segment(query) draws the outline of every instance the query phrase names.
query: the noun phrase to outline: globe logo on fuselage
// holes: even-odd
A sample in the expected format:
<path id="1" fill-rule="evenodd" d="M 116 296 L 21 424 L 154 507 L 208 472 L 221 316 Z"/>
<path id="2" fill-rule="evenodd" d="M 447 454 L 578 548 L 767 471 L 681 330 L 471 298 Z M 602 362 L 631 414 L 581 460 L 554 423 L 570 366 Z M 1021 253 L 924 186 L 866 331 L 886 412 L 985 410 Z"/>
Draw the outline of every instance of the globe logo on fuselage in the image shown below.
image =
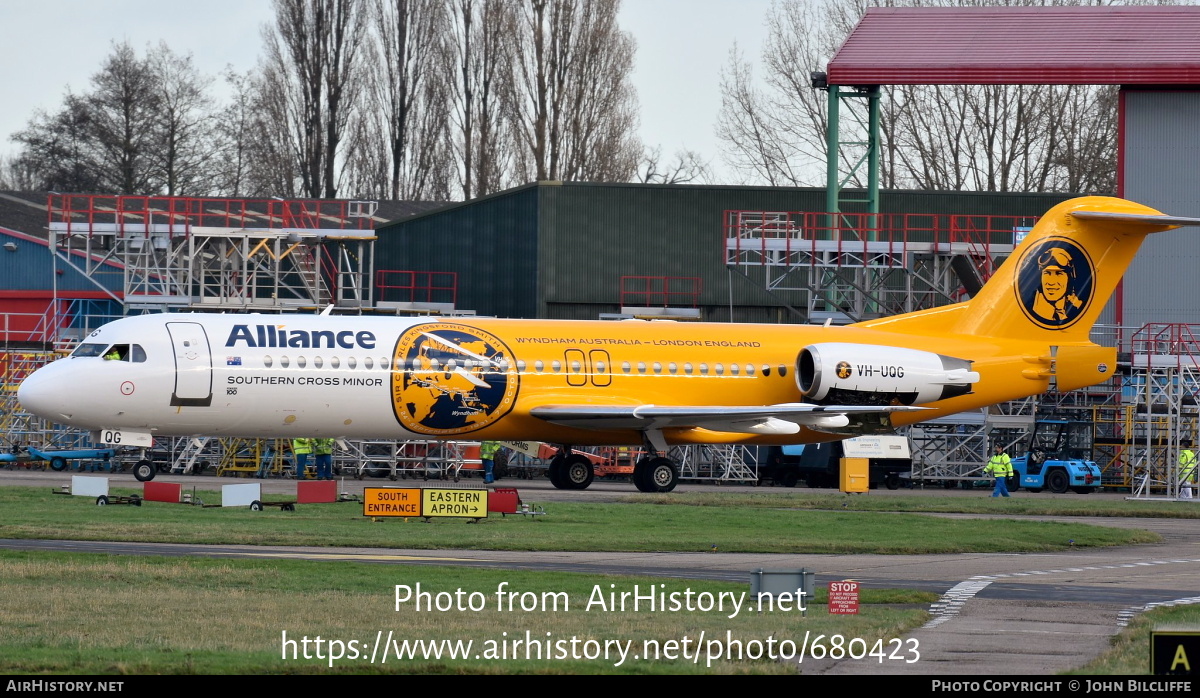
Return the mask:
<path id="1" fill-rule="evenodd" d="M 1066 238 L 1051 237 L 1034 244 L 1023 253 L 1017 264 L 1015 291 L 1022 311 L 1032 323 L 1046 329 L 1065 329 L 1075 324 L 1086 313 L 1094 294 L 1094 265 L 1084 249 Z"/>
<path id="2" fill-rule="evenodd" d="M 509 348 L 495 336 L 472 327 L 450 323 L 431 323 L 412 327 L 400 336 L 395 347 L 391 389 L 394 412 L 400 424 L 411 432 L 435 436 L 450 436 L 479 430 L 495 422 L 511 410 L 515 402 L 519 381 Z"/>

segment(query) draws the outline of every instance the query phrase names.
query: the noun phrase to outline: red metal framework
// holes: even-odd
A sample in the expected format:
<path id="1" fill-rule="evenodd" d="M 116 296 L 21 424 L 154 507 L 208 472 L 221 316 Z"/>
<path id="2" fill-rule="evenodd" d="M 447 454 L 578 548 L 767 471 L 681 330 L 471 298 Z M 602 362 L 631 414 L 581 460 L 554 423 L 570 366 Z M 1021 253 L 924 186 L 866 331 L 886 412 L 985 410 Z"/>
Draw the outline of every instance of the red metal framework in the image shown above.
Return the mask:
<path id="1" fill-rule="evenodd" d="M 1135 332 L 1131 338 L 1132 354 L 1132 367 L 1137 368 L 1167 367 L 1182 368 L 1200 368 L 1200 325 L 1176 323 L 1148 323 Z M 1164 366 L 1163 361 L 1174 362 L 1174 366 Z"/>
<path id="2" fill-rule="evenodd" d="M 339 200 L 304 200 L 137 196 L 50 194 L 47 201 L 48 219 L 52 229 L 90 234 L 99 230 L 122 230 L 134 226 L 142 230 L 141 226 L 154 225 L 157 230 L 179 236 L 188 234 L 193 227 L 240 229 L 355 230 L 374 229 L 366 202 Z"/>
<path id="3" fill-rule="evenodd" d="M 698 307 L 699 296 L 702 290 L 702 277 L 645 276 L 621 276 L 620 303 L 622 307 Z"/>
<path id="4" fill-rule="evenodd" d="M 375 286 L 380 302 L 431 303 L 449 303 L 453 305 L 457 303 L 457 272 L 390 270 L 376 270 Z"/>
<path id="5" fill-rule="evenodd" d="M 1033 217 L 957 214 L 893 214 L 747 211 L 729 210 L 725 212 L 724 241 L 727 264 L 773 264 L 789 266 L 847 266 L 904 267 L 908 253 L 963 254 L 972 257 L 985 280 L 993 273 L 995 255 L 1009 251 L 1038 218 Z"/>

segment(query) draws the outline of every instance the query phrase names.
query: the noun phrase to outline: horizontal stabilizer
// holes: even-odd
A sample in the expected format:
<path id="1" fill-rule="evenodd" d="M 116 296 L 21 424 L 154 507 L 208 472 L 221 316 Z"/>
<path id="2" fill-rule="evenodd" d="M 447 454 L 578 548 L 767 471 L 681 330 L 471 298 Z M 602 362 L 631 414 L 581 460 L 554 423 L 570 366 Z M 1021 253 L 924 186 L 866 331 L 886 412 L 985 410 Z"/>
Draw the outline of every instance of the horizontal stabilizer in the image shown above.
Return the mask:
<path id="1" fill-rule="evenodd" d="M 1138 225 L 1153 228 L 1168 229 L 1183 226 L 1200 226 L 1200 218 L 1172 216 L 1159 214 L 1141 214 L 1098 211 L 1073 211 L 1071 216 L 1085 220 L 1106 221 L 1130 225 Z"/>

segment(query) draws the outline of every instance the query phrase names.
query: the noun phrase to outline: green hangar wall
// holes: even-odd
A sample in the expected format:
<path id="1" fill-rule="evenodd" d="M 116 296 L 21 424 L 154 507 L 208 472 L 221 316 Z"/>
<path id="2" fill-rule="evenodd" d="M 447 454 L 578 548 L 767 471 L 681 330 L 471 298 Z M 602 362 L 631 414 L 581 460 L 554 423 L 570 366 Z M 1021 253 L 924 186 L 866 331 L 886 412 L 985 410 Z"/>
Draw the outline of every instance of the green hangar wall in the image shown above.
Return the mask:
<path id="1" fill-rule="evenodd" d="M 601 313 L 620 312 L 621 276 L 701 277 L 703 286 L 698 302 L 703 320 L 728 321 L 730 304 L 735 308 L 733 320 L 756 322 L 797 321 L 784 311 L 780 296 L 768 293 L 760 282 L 725 267 L 724 212 L 731 210 L 782 211 L 822 211 L 825 189 L 694 185 L 613 184 L 540 182 L 427 212 L 380 228 L 375 249 L 375 269 L 457 273 L 457 308 L 500 317 L 594 319 Z M 1038 216 L 1069 195 L 884 191 L 881 196 L 882 212 Z"/>

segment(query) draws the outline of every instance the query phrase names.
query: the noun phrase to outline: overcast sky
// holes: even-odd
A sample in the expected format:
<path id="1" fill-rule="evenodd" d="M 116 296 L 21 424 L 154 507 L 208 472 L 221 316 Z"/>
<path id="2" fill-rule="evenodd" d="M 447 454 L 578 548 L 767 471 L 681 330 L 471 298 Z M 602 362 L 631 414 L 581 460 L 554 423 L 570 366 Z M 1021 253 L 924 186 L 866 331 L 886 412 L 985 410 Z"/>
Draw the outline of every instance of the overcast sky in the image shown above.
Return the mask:
<path id="1" fill-rule="evenodd" d="M 12 155 L 18 148 L 8 137 L 24 127 L 37 108 L 50 111 L 60 106 L 66 90 L 87 91 L 91 77 L 111 50 L 112 43 L 127 40 L 143 55 L 147 46 L 165 40 L 175 53 L 191 54 L 201 72 L 217 77 L 228 64 L 241 73 L 256 65 L 262 44 L 260 30 L 271 18 L 271 0 L 201 0 L 195 3 L 172 0 L 0 0 L 0 44 L 7 54 L 6 67 L 0 74 L 0 154 Z M 757 61 L 765 35 L 764 20 L 770 0 L 624 0 L 621 13 L 621 28 L 632 33 L 638 44 L 634 81 L 641 105 L 641 137 L 649 145 L 661 144 L 665 157 L 684 147 L 700 152 L 719 174 L 724 172 L 713 130 L 720 105 L 719 74 L 735 41 L 747 56 Z"/>

